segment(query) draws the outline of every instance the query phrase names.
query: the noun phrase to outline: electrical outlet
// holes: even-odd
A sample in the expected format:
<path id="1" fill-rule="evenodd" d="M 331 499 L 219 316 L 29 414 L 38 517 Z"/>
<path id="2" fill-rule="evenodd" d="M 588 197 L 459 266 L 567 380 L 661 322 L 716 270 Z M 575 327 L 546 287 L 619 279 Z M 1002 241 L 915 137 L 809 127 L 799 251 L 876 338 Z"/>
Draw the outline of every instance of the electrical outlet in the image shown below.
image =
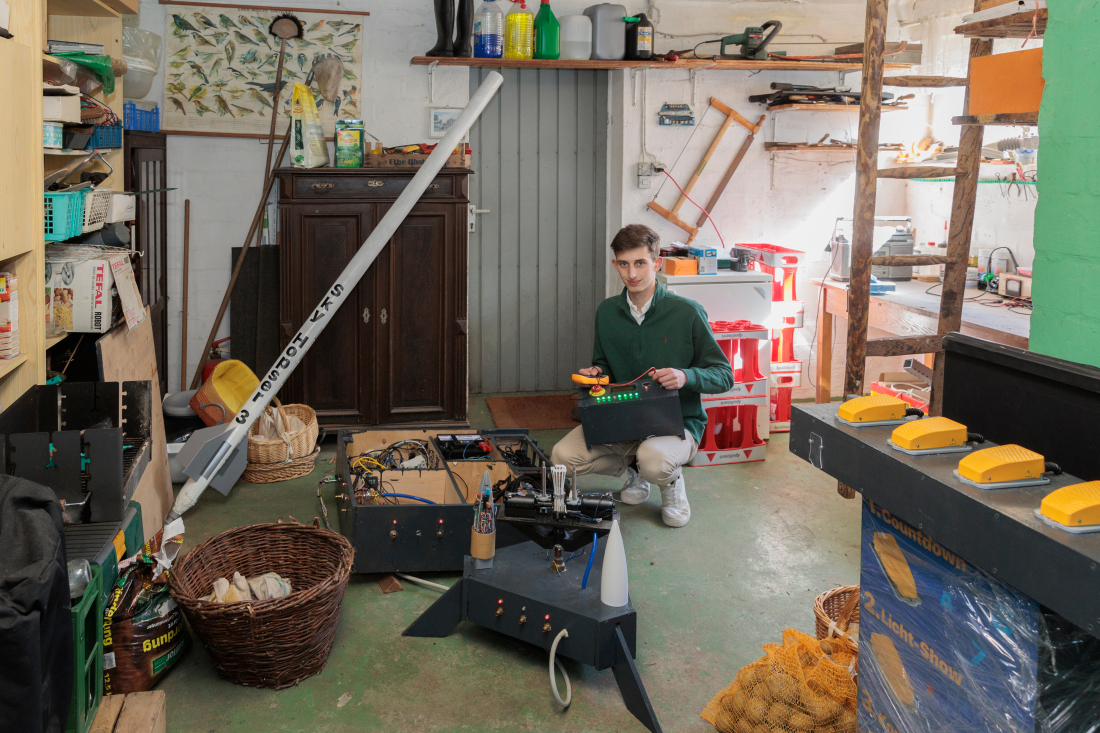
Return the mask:
<path id="1" fill-rule="evenodd" d="M 659 175 L 665 168 L 664 164 L 658 163 L 642 162 L 637 165 L 638 188 L 651 188 L 654 177 Z"/>

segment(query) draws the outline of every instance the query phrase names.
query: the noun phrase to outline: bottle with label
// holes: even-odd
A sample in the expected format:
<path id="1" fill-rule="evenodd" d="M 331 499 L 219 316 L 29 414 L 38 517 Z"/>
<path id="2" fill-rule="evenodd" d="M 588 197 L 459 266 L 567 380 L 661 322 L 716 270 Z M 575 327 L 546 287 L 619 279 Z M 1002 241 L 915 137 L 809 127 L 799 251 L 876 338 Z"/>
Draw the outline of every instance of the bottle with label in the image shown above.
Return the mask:
<path id="1" fill-rule="evenodd" d="M 647 60 L 653 57 L 654 26 L 647 18 L 644 12 L 637 16 L 623 18 L 627 22 L 626 37 L 626 58 L 632 60 Z"/>
<path id="2" fill-rule="evenodd" d="M 501 58 L 503 54 L 503 39 L 504 15 L 496 0 L 485 0 L 476 13 L 474 21 L 474 58 Z"/>
<path id="3" fill-rule="evenodd" d="M 534 20 L 534 59 L 556 60 L 560 57 L 561 34 L 560 24 L 552 11 L 548 0 L 541 0 L 540 8 Z"/>
<path id="4" fill-rule="evenodd" d="M 533 33 L 534 17 L 525 2 L 516 2 L 509 13 L 505 17 L 504 42 L 504 57 L 512 59 L 533 59 Z"/>

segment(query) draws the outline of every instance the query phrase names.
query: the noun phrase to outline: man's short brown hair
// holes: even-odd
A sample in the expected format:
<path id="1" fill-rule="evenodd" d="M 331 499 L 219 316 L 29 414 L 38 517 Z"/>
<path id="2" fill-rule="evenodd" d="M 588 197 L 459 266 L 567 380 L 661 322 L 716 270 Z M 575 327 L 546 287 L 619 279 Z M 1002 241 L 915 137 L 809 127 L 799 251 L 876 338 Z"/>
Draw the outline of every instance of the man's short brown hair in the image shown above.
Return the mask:
<path id="1" fill-rule="evenodd" d="M 632 224 L 622 228 L 613 239 L 610 246 L 613 252 L 617 255 L 622 252 L 641 247 L 646 247 L 655 261 L 660 256 L 660 237 L 655 231 L 645 225 L 637 224 Z"/>

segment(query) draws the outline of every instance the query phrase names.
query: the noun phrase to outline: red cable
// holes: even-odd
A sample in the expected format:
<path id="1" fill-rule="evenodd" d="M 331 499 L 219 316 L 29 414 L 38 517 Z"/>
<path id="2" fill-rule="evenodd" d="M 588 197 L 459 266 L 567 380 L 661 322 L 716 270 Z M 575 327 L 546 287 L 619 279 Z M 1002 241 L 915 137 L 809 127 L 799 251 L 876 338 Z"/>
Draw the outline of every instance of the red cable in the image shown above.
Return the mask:
<path id="1" fill-rule="evenodd" d="M 1033 23 L 1032 30 L 1021 45 L 1021 49 L 1022 48 L 1026 47 L 1026 43 L 1037 33 L 1037 15 L 1040 9 L 1038 4 L 1038 0 L 1036 0 L 1036 9 L 1033 13 Z"/>
<path id="2" fill-rule="evenodd" d="M 713 221 L 709 213 L 704 208 L 693 201 L 668 172 L 666 169 L 663 173 L 669 177 L 687 200 L 698 208 L 704 213 L 719 237 L 723 249 L 725 249 L 724 241 L 716 225 Z"/>
<path id="3" fill-rule="evenodd" d="M 656 367 L 651 367 L 636 378 L 626 383 L 610 383 L 604 386 L 612 387 L 617 386 L 627 386 L 657 371 Z"/>

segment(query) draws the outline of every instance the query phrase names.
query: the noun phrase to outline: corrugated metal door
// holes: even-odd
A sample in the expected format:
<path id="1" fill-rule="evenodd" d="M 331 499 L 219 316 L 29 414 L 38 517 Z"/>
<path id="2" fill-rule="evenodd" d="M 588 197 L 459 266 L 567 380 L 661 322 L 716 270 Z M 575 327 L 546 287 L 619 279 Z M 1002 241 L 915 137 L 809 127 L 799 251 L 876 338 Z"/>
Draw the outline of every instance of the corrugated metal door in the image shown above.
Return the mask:
<path id="1" fill-rule="evenodd" d="M 473 151 L 470 197 L 473 206 L 489 213 L 478 214 L 469 243 L 469 368 L 471 392 L 512 392 L 569 389 L 571 373 L 591 362 L 595 308 L 604 296 L 607 245 L 605 231 L 608 73 L 604 71 L 533 69 L 500 69 L 505 84 L 470 132 Z M 477 89 L 489 69 L 471 68 L 471 93 Z"/>

